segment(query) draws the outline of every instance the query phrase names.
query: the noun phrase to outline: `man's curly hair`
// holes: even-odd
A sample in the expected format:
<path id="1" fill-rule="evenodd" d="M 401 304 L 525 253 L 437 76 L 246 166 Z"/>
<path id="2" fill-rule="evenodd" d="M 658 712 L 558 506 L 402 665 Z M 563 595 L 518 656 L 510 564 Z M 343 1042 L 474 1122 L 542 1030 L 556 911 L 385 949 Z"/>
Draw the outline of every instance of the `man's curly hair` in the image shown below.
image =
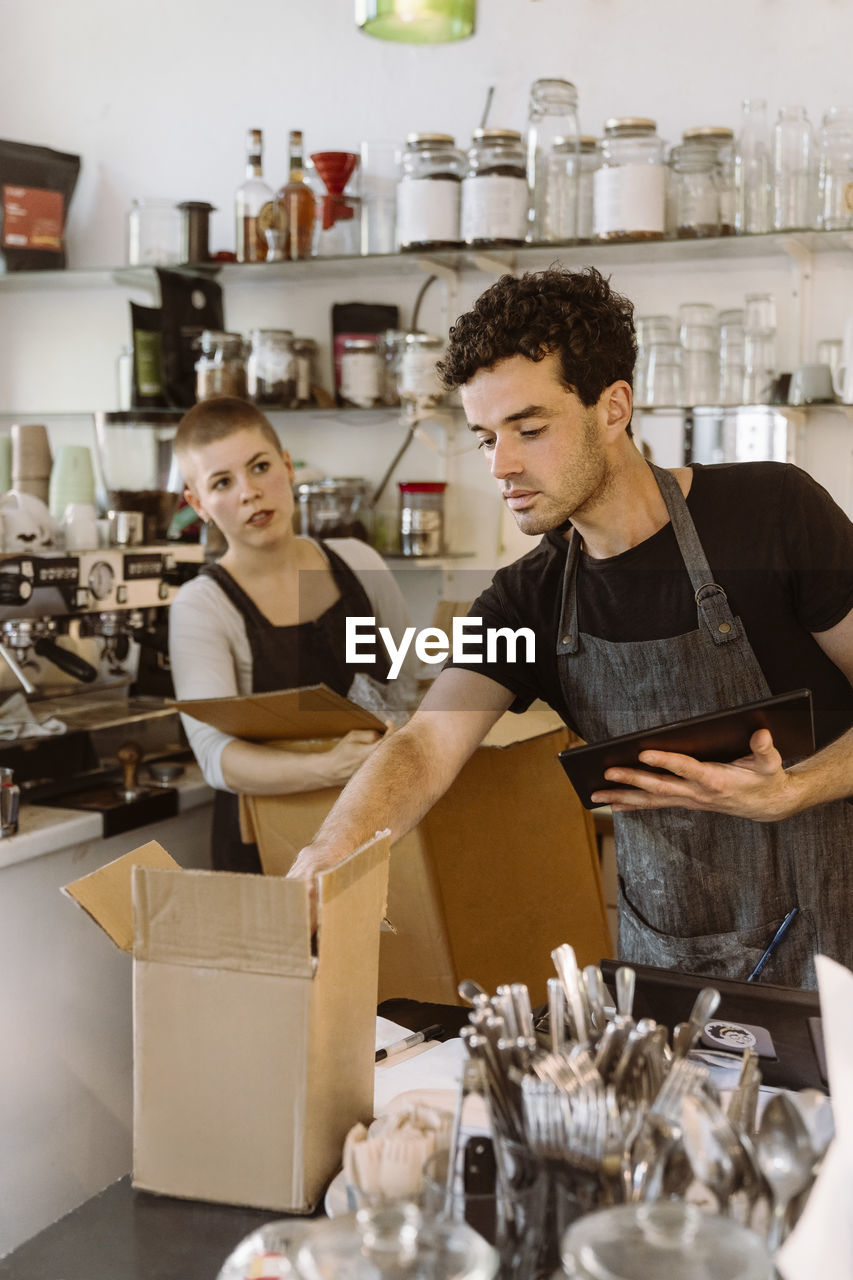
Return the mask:
<path id="1" fill-rule="evenodd" d="M 500 360 L 520 354 L 536 362 L 553 353 L 559 357 L 565 385 L 575 392 L 586 408 L 595 405 L 606 387 L 621 379 L 632 385 L 637 349 L 631 301 L 611 289 L 607 280 L 592 266 L 575 273 L 554 265 L 545 270 L 516 277 L 505 275 L 479 297 L 471 310 L 459 317 L 451 329 L 446 355 L 436 368 L 449 389 L 465 384 L 482 368 L 490 368 Z"/>

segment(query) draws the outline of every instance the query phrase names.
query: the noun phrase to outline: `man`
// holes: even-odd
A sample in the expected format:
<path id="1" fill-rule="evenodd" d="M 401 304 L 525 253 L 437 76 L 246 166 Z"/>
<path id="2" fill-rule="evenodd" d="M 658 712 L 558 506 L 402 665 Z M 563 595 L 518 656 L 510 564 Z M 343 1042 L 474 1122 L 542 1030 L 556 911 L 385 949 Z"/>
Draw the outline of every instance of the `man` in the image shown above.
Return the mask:
<path id="1" fill-rule="evenodd" d="M 452 663 L 443 670 L 411 722 L 380 745 L 351 782 L 290 875 L 310 877 L 346 856 L 381 827 L 402 836 L 446 789 L 497 717 L 541 695 L 589 742 L 807 686 L 814 694 L 818 752 L 784 767 L 767 729 L 752 734 L 749 756 L 732 764 L 704 763 L 673 753 L 645 752 L 641 759 L 664 773 L 612 768 L 606 775 L 613 786 L 595 796 L 614 810 L 619 878 L 619 953 L 624 960 L 746 978 L 784 918 L 796 906 L 799 914 L 762 974 L 764 981 L 813 986 L 815 951 L 853 964 L 853 803 L 853 559 L 853 526 L 822 488 L 796 468 L 770 462 L 661 470 L 648 465 L 632 440 L 633 308 L 593 269 L 573 274 L 554 268 L 542 273 L 501 279 L 454 325 L 442 371 L 448 385 L 459 386 L 468 423 L 521 530 L 544 537 L 530 554 L 498 574 L 471 610 L 489 626 L 535 629 L 536 663 Z M 531 874 L 535 875 L 536 815 L 518 815 L 530 827 Z"/>

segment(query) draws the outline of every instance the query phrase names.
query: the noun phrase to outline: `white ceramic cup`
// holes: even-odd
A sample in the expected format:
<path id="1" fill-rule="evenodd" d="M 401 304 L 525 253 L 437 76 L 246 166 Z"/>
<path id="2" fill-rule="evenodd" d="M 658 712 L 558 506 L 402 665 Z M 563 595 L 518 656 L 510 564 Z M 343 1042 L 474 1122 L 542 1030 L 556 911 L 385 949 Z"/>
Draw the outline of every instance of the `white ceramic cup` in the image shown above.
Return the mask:
<path id="1" fill-rule="evenodd" d="M 97 513 L 95 506 L 89 503 L 69 503 L 65 509 L 60 526 L 64 536 L 66 550 L 76 551 L 96 549 L 99 545 L 99 537 Z"/>
<path id="2" fill-rule="evenodd" d="M 793 371 L 789 387 L 788 402 L 791 406 L 817 403 L 833 402 L 833 387 L 832 370 L 828 364 L 817 363 L 797 366 Z"/>

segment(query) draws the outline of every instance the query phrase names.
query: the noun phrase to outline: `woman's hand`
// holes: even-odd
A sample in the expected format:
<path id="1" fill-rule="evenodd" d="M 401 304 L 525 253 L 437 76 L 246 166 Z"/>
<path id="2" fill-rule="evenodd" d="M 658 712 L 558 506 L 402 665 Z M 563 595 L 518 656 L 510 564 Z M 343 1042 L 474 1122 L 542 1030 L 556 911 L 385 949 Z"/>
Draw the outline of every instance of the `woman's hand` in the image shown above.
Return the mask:
<path id="1" fill-rule="evenodd" d="M 375 730 L 362 730 L 350 731 L 328 751 L 318 755 L 315 760 L 320 766 L 326 785 L 331 786 L 341 785 L 347 781 L 365 761 L 385 735 Z"/>
<path id="2" fill-rule="evenodd" d="M 636 790 L 597 790 L 592 797 L 595 802 L 609 804 L 614 812 L 679 807 L 692 810 L 707 810 L 760 821 L 776 821 L 787 817 L 798 810 L 798 789 L 791 775 L 783 769 L 781 758 L 767 729 L 755 731 L 750 740 L 750 755 L 727 764 L 701 762 L 692 757 L 676 753 L 649 750 L 640 753 L 641 764 L 668 771 L 662 774 L 627 768 L 609 768 L 604 775 L 609 782 L 627 784 Z"/>

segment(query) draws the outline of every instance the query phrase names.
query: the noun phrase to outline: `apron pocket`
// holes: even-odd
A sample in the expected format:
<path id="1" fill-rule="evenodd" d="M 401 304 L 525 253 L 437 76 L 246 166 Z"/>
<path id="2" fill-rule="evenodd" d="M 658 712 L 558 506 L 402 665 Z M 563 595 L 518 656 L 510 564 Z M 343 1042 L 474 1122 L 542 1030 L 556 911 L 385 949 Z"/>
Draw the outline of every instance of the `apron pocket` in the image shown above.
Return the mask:
<path id="1" fill-rule="evenodd" d="M 770 919 L 750 929 L 686 937 L 664 934 L 648 925 L 628 901 L 621 880 L 619 884 L 619 959 L 627 963 L 646 964 L 687 973 L 747 980 L 782 922 L 782 917 Z M 762 970 L 758 981 L 796 987 L 816 987 L 814 963 L 817 938 L 812 910 L 801 908 L 779 945 Z"/>

